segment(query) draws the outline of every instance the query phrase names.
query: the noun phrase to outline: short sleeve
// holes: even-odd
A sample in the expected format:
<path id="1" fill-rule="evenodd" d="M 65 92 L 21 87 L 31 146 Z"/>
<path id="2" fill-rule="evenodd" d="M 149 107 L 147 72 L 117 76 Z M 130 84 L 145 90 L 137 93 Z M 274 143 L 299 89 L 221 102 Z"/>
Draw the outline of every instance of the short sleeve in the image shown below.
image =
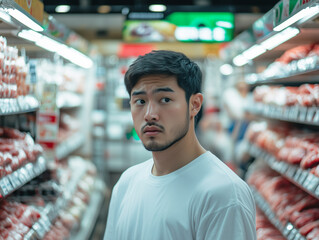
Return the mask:
<path id="1" fill-rule="evenodd" d="M 205 212 L 200 220 L 196 234 L 196 240 L 212 240 L 210 239 L 219 240 L 231 239 L 242 240 L 256 240 L 256 234 L 255 213 L 247 209 L 239 204 L 235 204 L 224 208 L 216 212 L 210 211 Z"/>

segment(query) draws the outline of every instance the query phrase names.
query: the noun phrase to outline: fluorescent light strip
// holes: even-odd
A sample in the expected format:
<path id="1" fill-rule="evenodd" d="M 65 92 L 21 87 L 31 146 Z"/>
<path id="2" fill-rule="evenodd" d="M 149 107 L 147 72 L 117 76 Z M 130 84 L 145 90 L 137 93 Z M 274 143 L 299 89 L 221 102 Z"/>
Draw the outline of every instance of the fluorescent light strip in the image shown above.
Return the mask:
<path id="1" fill-rule="evenodd" d="M 30 28 L 35 31 L 40 32 L 44 30 L 42 26 L 41 26 L 31 19 L 26 15 L 20 11 L 16 9 L 8 9 L 9 14 L 14 18 L 24 25 Z"/>
<path id="2" fill-rule="evenodd" d="M 78 51 L 59 42 L 41 34 L 32 30 L 23 30 L 18 33 L 18 36 L 22 38 L 33 42 L 38 46 L 52 52 L 56 52 L 57 53 L 64 58 L 77 65 L 84 68 L 90 68 L 93 66 L 93 62 L 90 58 Z"/>
<path id="3" fill-rule="evenodd" d="M 266 51 L 267 50 L 260 45 L 256 44 L 254 45 L 248 49 L 243 52 L 242 55 L 247 59 L 251 60 L 262 54 L 266 52 Z"/>
<path id="4" fill-rule="evenodd" d="M 73 63 L 84 68 L 90 69 L 93 65 L 93 61 L 90 58 L 78 51 L 72 48 L 68 47 L 64 45 L 58 52 L 61 56 L 67 59 Z"/>
<path id="5" fill-rule="evenodd" d="M 278 26 L 274 27 L 274 31 L 280 31 L 290 26 L 300 20 L 304 18 L 306 18 L 308 19 L 319 13 L 319 8 L 316 4 L 316 6 L 310 7 L 308 7 L 300 11 L 286 20 L 280 24 Z"/>
<path id="6" fill-rule="evenodd" d="M 248 63 L 248 59 L 247 59 L 241 54 L 237 55 L 237 56 L 233 58 L 233 63 L 237 66 L 239 67 L 244 65 Z"/>
<path id="7" fill-rule="evenodd" d="M 18 33 L 18 36 L 24 39 L 28 40 L 32 42 L 34 42 L 41 38 L 43 35 L 39 33 L 32 30 L 23 30 Z"/>
<path id="8" fill-rule="evenodd" d="M 287 28 L 281 32 L 278 33 L 272 36 L 259 44 L 268 50 L 272 50 L 274 48 L 287 41 L 295 36 L 300 33 L 300 30 L 297 28 L 296 28 L 291 27 Z"/>
<path id="9" fill-rule="evenodd" d="M 61 45 L 62 44 L 50 38 L 43 35 L 40 39 L 36 40 L 35 44 L 40 47 L 52 52 L 57 52 L 59 49 Z"/>
<path id="10" fill-rule="evenodd" d="M 11 18 L 12 17 L 5 12 L 4 11 L 0 11 L 0 18 L 5 21 L 5 22 L 10 23 L 12 22 Z"/>

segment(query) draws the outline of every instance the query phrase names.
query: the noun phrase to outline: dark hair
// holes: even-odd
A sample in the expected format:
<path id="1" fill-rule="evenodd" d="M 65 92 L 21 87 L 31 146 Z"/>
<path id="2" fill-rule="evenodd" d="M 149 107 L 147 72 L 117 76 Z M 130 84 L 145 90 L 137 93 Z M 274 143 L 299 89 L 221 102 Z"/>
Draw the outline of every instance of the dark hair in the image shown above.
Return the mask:
<path id="1" fill-rule="evenodd" d="M 125 86 L 130 96 L 132 89 L 137 83 L 141 77 L 148 75 L 161 74 L 169 76 L 176 76 L 178 85 L 184 90 L 187 102 L 192 94 L 195 94 L 201 92 L 202 73 L 200 69 L 197 64 L 192 61 L 183 54 L 178 52 L 163 50 L 159 50 L 157 51 L 153 51 L 143 56 L 139 56 L 130 66 L 128 70 L 125 75 Z"/>

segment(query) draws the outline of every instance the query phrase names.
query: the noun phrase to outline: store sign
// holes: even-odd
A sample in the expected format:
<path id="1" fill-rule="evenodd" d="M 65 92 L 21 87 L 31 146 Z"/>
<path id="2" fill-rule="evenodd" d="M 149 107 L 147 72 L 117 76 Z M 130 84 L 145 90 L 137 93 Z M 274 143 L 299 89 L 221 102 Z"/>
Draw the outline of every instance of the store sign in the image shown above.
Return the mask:
<path id="1" fill-rule="evenodd" d="M 24 10 L 42 24 L 43 20 L 44 6 L 42 2 L 38 0 L 15 0 L 16 5 L 17 4 L 24 9 Z"/>
<path id="2" fill-rule="evenodd" d="M 274 17 L 275 15 L 274 22 L 274 26 L 276 26 L 278 25 L 295 14 L 296 13 L 305 8 L 316 2 L 316 0 L 283 0 L 277 4 L 274 8 Z"/>

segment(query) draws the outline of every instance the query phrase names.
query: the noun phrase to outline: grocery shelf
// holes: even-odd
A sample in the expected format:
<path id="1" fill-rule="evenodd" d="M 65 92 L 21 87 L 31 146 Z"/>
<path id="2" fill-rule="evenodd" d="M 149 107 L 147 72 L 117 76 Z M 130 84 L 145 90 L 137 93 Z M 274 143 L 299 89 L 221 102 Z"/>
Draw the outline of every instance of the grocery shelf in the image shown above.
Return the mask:
<path id="1" fill-rule="evenodd" d="M 77 170 L 73 172 L 73 176 L 72 177 L 65 187 L 62 196 L 57 199 L 55 203 L 48 203 L 45 207 L 41 212 L 41 218 L 37 222 L 32 225 L 32 227 L 25 237 L 24 240 L 42 239 L 49 231 L 56 218 L 57 218 L 61 210 L 65 209 L 68 205 L 72 198 L 74 192 L 75 192 L 77 184 L 81 178 L 82 178 L 86 171 L 86 167 L 82 163 L 80 159 L 75 159 L 71 164 Z M 76 162 L 74 161 L 79 160 Z"/>
<path id="2" fill-rule="evenodd" d="M 313 83 L 319 82 L 319 77 L 318 79 L 319 71 L 319 56 L 310 56 L 312 57 L 307 57 L 299 60 L 293 61 L 285 66 L 281 66 L 280 70 L 280 74 L 274 74 L 273 72 L 266 74 L 268 73 L 250 74 L 246 75 L 245 78 L 246 83 L 253 85 L 270 84 L 276 83 L 276 84 L 280 83 L 305 82 L 315 82 Z"/>
<path id="3" fill-rule="evenodd" d="M 293 183 L 304 191 L 313 196 L 319 200 L 319 177 L 312 174 L 307 170 L 301 169 L 300 167 L 282 161 L 278 161 L 275 157 L 253 144 L 249 144 L 249 152 L 252 156 L 256 157 L 260 157 L 266 161 L 271 168 L 285 177 Z"/>
<path id="4" fill-rule="evenodd" d="M 28 182 L 41 174 L 47 169 L 47 165 L 46 161 L 44 157 L 40 156 L 35 163 L 28 163 L 25 165 L 21 167 L 12 173 L 1 178 L 0 181 L 0 192 L 1 194 L 0 199 L 7 196 Z"/>
<path id="5" fill-rule="evenodd" d="M 105 197 L 105 193 L 106 187 L 102 180 L 98 179 L 95 183 L 95 187 L 94 191 L 90 195 L 90 200 L 89 205 L 85 211 L 82 217 L 82 220 L 79 227 L 79 231 L 73 234 L 71 234 L 70 239 L 75 240 L 86 240 L 90 238 L 98 217 Z"/>
<path id="6" fill-rule="evenodd" d="M 307 239 L 300 234 L 298 229 L 296 228 L 289 222 L 285 225 L 282 224 L 279 220 L 274 212 L 273 212 L 268 203 L 256 189 L 252 186 L 251 185 L 251 189 L 255 199 L 256 204 L 264 213 L 272 224 L 281 232 L 283 236 L 290 240 L 296 239 L 301 240 L 305 240 Z"/>
<path id="7" fill-rule="evenodd" d="M 290 107 L 286 106 L 282 107 L 283 106 L 270 105 L 258 102 L 250 101 L 245 110 L 253 114 L 262 116 L 268 118 L 279 120 L 292 122 L 299 123 L 316 126 L 319 126 L 319 108 L 317 107 L 290 106 Z"/>
<path id="8" fill-rule="evenodd" d="M 58 92 L 57 99 L 57 107 L 62 110 L 65 109 L 70 109 L 80 107 L 82 104 L 82 96 L 79 94 L 73 92 L 69 92 L 63 91 L 62 92 Z"/>
<path id="9" fill-rule="evenodd" d="M 20 96 L 17 98 L 8 98 L 0 99 L 0 116 L 7 115 L 17 114 L 36 111 L 39 107 L 39 102 L 35 97 L 31 96 Z"/>
<path id="10" fill-rule="evenodd" d="M 81 132 L 77 132 L 61 143 L 57 146 L 56 152 L 56 156 L 58 160 L 60 160 L 66 157 L 73 152 L 79 148 L 84 142 L 84 137 L 82 133 Z"/>

